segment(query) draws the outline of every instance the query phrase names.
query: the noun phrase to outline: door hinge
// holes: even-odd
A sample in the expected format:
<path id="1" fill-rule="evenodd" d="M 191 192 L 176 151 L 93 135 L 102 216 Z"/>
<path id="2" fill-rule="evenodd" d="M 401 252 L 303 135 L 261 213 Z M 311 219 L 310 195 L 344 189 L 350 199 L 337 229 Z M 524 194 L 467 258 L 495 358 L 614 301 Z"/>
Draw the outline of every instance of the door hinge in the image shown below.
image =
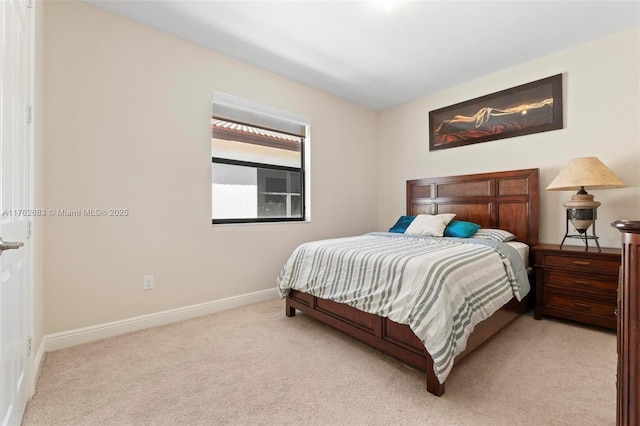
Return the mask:
<path id="1" fill-rule="evenodd" d="M 32 235 L 32 229 L 33 223 L 30 219 L 27 223 L 27 239 L 30 239 Z"/>
<path id="2" fill-rule="evenodd" d="M 33 119 L 33 109 L 31 105 L 28 105 L 27 108 L 27 123 L 30 124 L 32 123 Z"/>
<path id="3" fill-rule="evenodd" d="M 33 349 L 33 339 L 32 337 L 28 337 L 27 340 L 27 355 L 29 355 L 32 353 Z"/>

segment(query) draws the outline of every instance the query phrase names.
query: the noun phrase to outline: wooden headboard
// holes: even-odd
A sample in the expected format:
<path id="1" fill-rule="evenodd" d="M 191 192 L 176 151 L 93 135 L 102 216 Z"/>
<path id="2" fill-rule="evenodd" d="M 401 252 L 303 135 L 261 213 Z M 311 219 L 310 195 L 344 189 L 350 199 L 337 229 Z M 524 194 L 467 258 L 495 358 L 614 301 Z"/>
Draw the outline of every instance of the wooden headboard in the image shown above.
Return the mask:
<path id="1" fill-rule="evenodd" d="M 485 228 L 497 228 L 506 230 L 516 235 L 517 240 L 525 243 L 532 247 L 538 244 L 539 210 L 539 192 L 538 169 L 527 169 L 499 172 L 409 180 L 406 184 L 407 215 L 456 213 L 455 219 L 473 222 Z"/>

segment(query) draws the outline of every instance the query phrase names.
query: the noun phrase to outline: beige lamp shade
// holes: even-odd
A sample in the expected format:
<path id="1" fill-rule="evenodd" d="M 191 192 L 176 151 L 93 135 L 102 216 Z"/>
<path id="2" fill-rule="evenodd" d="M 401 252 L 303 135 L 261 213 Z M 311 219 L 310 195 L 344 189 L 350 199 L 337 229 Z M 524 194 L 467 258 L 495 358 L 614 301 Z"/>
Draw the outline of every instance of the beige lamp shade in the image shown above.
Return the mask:
<path id="1" fill-rule="evenodd" d="M 583 240 L 588 250 L 588 239 L 594 240 L 599 250 L 598 238 L 595 233 L 596 209 L 602 204 L 594 200 L 594 196 L 587 193 L 585 189 L 603 189 L 624 187 L 625 185 L 618 176 L 607 167 L 596 157 L 585 157 L 571 160 L 560 172 L 552 182 L 545 188 L 552 191 L 579 190 L 576 194 L 572 195 L 570 200 L 562 204 L 566 208 L 567 230 L 560 246 L 561 249 L 566 238 L 579 238 Z M 569 235 L 568 221 L 570 221 L 578 233 L 577 235 Z M 587 235 L 587 231 L 593 224 L 591 237 Z"/>
<path id="2" fill-rule="evenodd" d="M 589 189 L 604 189 L 625 187 L 626 186 L 617 175 L 606 166 L 596 157 L 585 157 L 573 159 L 565 166 L 551 183 L 547 186 L 546 190 L 555 191 Z"/>

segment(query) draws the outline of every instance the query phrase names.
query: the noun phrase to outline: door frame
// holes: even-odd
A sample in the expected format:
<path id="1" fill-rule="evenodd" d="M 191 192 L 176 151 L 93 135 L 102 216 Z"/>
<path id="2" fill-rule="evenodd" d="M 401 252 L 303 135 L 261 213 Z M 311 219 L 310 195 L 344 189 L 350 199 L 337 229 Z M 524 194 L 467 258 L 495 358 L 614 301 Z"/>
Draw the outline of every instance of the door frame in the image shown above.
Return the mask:
<path id="1" fill-rule="evenodd" d="M 33 211 L 34 201 L 35 151 L 34 103 L 35 93 L 35 41 L 36 29 L 35 10 L 36 4 L 35 0 L 12 0 L 13 5 L 7 7 L 24 7 L 24 37 L 25 61 L 27 70 L 18 70 L 27 72 L 26 92 L 22 101 L 14 104 L 10 100 L 1 95 L 2 108 L 16 111 L 24 106 L 28 110 L 17 113 L 26 117 L 26 140 L 24 144 L 24 166 L 27 170 L 23 183 L 25 191 L 24 206 L 11 206 L 27 212 Z M 26 236 L 23 242 L 24 258 L 23 266 L 26 270 L 24 281 L 25 336 L 24 375 L 24 387 L 27 404 L 35 392 L 35 373 L 37 369 L 34 363 L 34 271 L 33 216 L 26 218 Z M 3 21 L 11 19 L 16 15 L 3 16 Z M 21 411 L 17 420 L 20 421 L 25 411 Z M 3 40 L 2 50 L 6 47 Z M 21 410 L 25 408 L 20 406 Z"/>

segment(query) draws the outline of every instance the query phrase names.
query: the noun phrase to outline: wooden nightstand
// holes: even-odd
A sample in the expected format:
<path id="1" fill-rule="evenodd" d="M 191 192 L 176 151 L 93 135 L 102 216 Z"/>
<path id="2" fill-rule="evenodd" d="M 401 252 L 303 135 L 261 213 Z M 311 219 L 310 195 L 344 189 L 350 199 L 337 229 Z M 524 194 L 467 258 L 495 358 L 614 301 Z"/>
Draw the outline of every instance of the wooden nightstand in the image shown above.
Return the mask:
<path id="1" fill-rule="evenodd" d="M 534 313 L 535 319 L 541 319 L 543 315 L 553 316 L 616 329 L 617 325 L 616 317 L 618 280 L 621 261 L 621 250 L 616 248 L 602 248 L 601 253 L 591 246 L 587 252 L 583 246 L 565 246 L 561 249 L 556 245 L 543 244 L 533 247 L 536 276 L 536 303 Z"/>

